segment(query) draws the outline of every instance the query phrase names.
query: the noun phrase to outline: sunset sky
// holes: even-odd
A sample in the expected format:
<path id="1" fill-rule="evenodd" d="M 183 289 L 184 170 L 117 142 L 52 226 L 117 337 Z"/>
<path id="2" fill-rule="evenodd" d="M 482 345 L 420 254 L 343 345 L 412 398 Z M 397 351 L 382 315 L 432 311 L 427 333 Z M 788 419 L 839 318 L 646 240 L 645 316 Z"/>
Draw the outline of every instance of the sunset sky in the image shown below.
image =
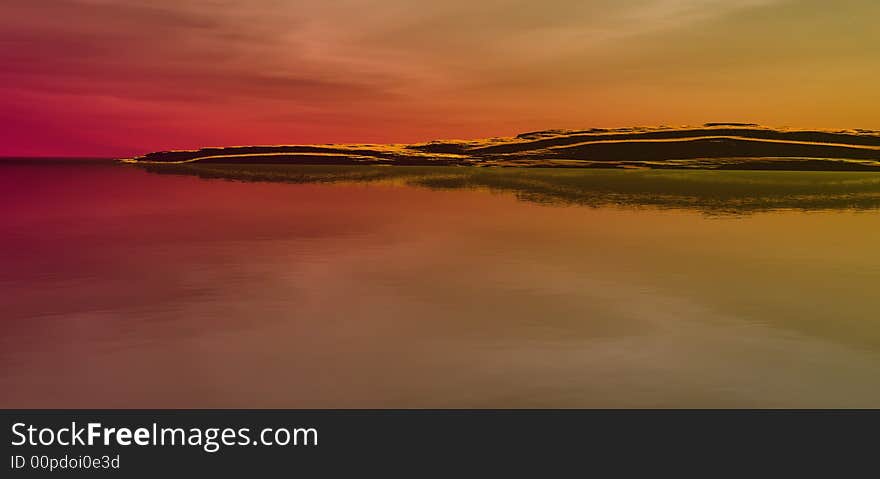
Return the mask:
<path id="1" fill-rule="evenodd" d="M 359 0 L 5 0 L 0 3 L 0 63 L 0 155 L 126 156 L 155 150 L 220 145 L 337 142 L 411 142 L 431 139 L 503 136 L 536 129 L 699 124 L 709 121 L 747 121 L 776 126 L 880 129 L 880 3 L 876 0 L 630 0 L 463 1 Z"/>

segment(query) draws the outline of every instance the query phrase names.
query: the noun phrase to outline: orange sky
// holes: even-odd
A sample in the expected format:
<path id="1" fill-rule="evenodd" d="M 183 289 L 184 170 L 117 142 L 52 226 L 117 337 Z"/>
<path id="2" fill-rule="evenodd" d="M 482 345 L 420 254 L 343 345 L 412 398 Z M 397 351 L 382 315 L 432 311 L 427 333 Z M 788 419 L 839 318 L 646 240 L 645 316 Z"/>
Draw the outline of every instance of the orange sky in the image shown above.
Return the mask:
<path id="1" fill-rule="evenodd" d="M 880 28 L 880 2 L 873 0 L 816 1 L 812 0 L 550 0 L 546 1 L 278 0 L 2 0 L 0 14 L 5 23 L 0 33 L 0 123 L 0 155 L 48 155 L 125 156 L 154 150 L 212 145 L 332 142 L 409 142 L 429 139 L 498 136 L 536 129 L 702 123 L 708 121 L 745 121 L 777 126 L 880 129 Z"/>

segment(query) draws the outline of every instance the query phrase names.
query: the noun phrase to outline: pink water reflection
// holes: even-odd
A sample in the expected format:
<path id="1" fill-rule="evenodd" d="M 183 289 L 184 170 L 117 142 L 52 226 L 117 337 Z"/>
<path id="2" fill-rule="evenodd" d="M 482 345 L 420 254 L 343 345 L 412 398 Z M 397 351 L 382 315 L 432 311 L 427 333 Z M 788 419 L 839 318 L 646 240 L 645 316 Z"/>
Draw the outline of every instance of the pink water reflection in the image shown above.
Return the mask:
<path id="1" fill-rule="evenodd" d="M 0 329 L 0 407 L 377 407 L 880 406 L 880 327 L 874 314 L 880 306 L 872 288 L 880 279 L 880 260 L 870 233 L 880 222 L 876 212 L 772 213 L 737 219 L 710 219 L 695 212 L 542 206 L 479 190 L 436 191 L 389 183 L 316 185 L 245 183 L 151 174 L 114 164 L 0 166 L 0 186 L 4 206 L 0 250 Z"/>

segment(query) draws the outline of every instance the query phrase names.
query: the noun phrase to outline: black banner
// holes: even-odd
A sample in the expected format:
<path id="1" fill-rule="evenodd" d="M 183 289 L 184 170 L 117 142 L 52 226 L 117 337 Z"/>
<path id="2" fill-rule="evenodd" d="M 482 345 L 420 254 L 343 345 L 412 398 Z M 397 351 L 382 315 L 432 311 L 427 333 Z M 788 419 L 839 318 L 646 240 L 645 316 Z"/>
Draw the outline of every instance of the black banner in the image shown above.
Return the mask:
<path id="1" fill-rule="evenodd" d="M 499 474 L 528 472 L 543 476 L 549 473 L 588 475 L 601 471 L 642 473 L 694 469 L 707 472 L 738 468 L 758 472 L 772 465 L 787 471 L 828 467 L 837 472 L 858 467 L 876 468 L 877 432 L 880 428 L 880 411 L 861 411 L 503 410 L 339 410 L 315 411 L 128 410 L 122 411 L 4 411 L 5 477 L 26 477 L 50 474 L 54 477 L 130 477 L 195 474 L 201 477 L 258 472 L 292 475 L 390 474 L 412 478 L 435 473 L 468 477 L 478 470 Z"/>

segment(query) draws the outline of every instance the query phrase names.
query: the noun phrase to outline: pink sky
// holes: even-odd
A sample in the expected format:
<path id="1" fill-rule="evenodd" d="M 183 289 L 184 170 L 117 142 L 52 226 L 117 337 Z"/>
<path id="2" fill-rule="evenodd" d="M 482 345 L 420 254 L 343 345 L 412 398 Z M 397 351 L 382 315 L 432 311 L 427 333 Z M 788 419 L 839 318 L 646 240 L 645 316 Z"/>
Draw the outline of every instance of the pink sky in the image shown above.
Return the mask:
<path id="1" fill-rule="evenodd" d="M 538 129 L 700 123 L 708 121 L 751 121 L 776 126 L 880 129 L 878 76 L 880 3 L 872 0 L 844 0 L 828 11 L 827 2 L 774 0 L 640 0 L 635 2 L 555 0 L 538 3 L 525 0 L 420 2 L 404 0 L 253 0 L 4 0 L 0 6 L 4 26 L 0 34 L 0 123 L 0 155 L 95 156 L 128 156 L 154 150 L 219 145 L 333 142 L 410 142 L 430 139 L 497 136 Z"/>

